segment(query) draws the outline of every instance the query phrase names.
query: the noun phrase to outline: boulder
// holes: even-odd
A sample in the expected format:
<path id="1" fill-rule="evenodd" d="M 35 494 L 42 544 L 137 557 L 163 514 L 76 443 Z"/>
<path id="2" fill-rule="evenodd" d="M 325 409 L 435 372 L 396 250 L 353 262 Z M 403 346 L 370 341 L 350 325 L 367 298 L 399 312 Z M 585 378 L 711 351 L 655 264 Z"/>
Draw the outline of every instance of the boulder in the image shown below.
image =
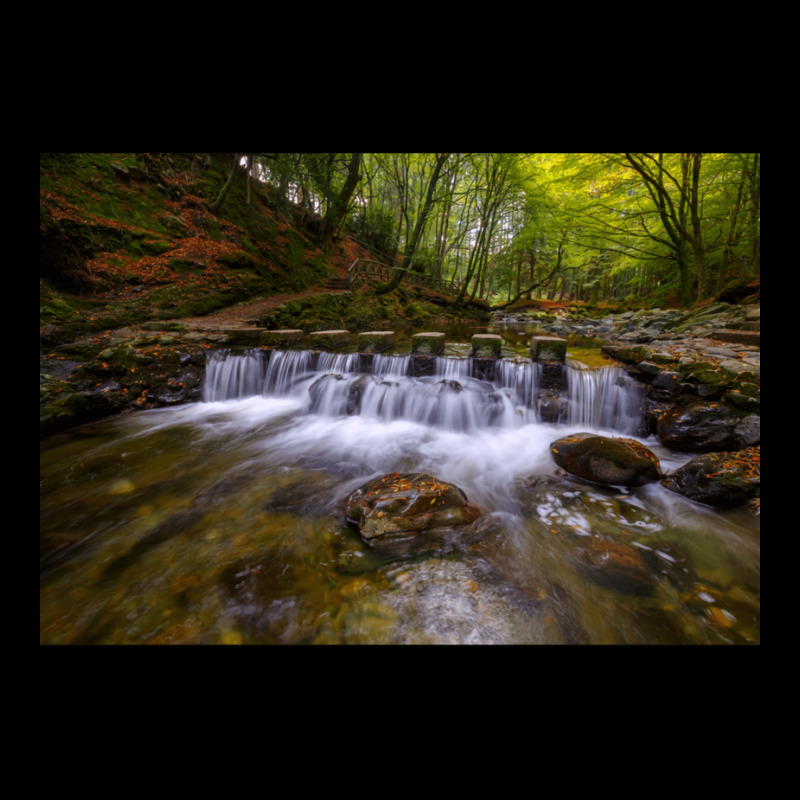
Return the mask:
<path id="1" fill-rule="evenodd" d="M 349 523 L 357 527 L 362 539 L 371 546 L 380 548 L 414 550 L 418 544 L 424 548 L 430 544 L 431 537 L 439 538 L 473 522 L 481 516 L 479 509 L 469 503 L 465 494 L 458 486 L 440 481 L 426 473 L 389 473 L 371 480 L 349 495 L 345 502 L 344 516 Z"/>
<path id="2" fill-rule="evenodd" d="M 656 430 L 659 439 L 663 445 L 671 449 L 687 452 L 709 452 L 740 449 L 758 444 L 760 440 L 760 418 L 753 415 L 743 417 L 727 406 L 720 403 L 698 402 L 675 408 L 667 412 L 657 423 Z"/>
<path id="3" fill-rule="evenodd" d="M 698 456 L 667 476 L 661 481 L 664 486 L 692 500 L 719 508 L 727 508 L 746 503 L 760 493 L 760 447 L 746 449 L 734 453 L 722 452 L 709 453 Z"/>
<path id="4" fill-rule="evenodd" d="M 568 473 L 592 482 L 609 485 L 638 486 L 660 479 L 662 475 L 658 458 L 645 446 L 633 439 L 608 437 L 582 432 L 565 437 L 551 443 L 550 448 L 554 461 Z"/>

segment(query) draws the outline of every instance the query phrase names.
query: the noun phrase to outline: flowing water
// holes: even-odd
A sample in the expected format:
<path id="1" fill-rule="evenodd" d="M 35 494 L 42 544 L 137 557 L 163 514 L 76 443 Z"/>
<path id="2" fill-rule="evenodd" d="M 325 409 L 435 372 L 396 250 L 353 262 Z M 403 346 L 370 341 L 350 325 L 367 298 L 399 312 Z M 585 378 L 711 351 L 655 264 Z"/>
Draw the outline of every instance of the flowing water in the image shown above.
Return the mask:
<path id="1" fill-rule="evenodd" d="M 760 639 L 760 555 L 758 518 L 743 510 L 719 512 L 687 500 L 656 484 L 631 490 L 597 486 L 556 474 L 548 443 L 576 430 L 638 437 L 660 457 L 663 469 L 674 469 L 691 457 L 662 449 L 654 439 L 640 437 L 640 390 L 619 368 L 567 369 L 568 416 L 558 425 L 538 420 L 535 400 L 542 380 L 538 365 L 519 356 L 501 359 L 493 383 L 471 377 L 471 359 L 458 355 L 437 359 L 435 376 L 409 377 L 409 356 L 375 356 L 370 374 L 362 373 L 359 355 L 253 351 L 239 354 L 221 352 L 209 358 L 203 402 L 116 418 L 43 442 L 40 460 L 40 642 L 45 643 L 758 643 Z M 366 481 L 383 473 L 419 471 L 458 485 L 483 512 L 480 540 L 411 558 L 373 552 L 342 519 L 343 498 Z"/>

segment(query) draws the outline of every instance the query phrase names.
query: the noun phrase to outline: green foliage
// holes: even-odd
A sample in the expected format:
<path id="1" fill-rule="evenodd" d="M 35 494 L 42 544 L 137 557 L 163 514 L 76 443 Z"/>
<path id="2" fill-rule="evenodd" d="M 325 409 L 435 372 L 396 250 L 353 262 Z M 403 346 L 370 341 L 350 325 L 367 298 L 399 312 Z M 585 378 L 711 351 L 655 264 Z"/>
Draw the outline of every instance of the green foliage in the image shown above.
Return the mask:
<path id="1" fill-rule="evenodd" d="M 350 226 L 354 234 L 361 240 L 370 247 L 389 257 L 393 256 L 399 245 L 399 238 L 393 217 L 389 212 L 378 207 L 374 209 L 368 208 L 361 208 L 354 214 Z"/>

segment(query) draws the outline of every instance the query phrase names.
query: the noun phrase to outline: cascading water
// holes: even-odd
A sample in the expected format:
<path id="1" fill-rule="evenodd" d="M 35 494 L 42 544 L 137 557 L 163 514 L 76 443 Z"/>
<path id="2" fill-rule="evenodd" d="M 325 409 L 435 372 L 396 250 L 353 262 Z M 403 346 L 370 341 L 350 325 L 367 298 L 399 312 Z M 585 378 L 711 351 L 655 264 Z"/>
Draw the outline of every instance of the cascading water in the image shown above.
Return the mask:
<path id="1" fill-rule="evenodd" d="M 537 421 L 536 403 L 541 383 L 541 364 L 526 358 L 499 358 L 494 382 L 472 378 L 472 358 L 446 355 L 436 359 L 434 376 L 409 377 L 411 356 L 374 355 L 369 372 L 363 372 L 360 354 L 317 353 L 312 351 L 273 351 L 269 356 L 261 350 L 236 355 L 221 350 L 208 358 L 203 400 L 210 403 L 254 396 L 304 398 L 307 411 L 328 416 L 359 415 L 387 421 L 404 419 L 450 430 L 467 432 L 487 427 L 515 427 Z M 631 434 L 640 430 L 642 416 L 639 386 L 619 368 L 579 369 L 567 366 L 568 423 L 573 426 L 605 428 Z"/>
<path id="2" fill-rule="evenodd" d="M 567 369 L 567 423 L 572 426 L 586 426 L 592 428 L 606 428 L 629 434 L 640 434 L 642 429 L 642 387 L 620 367 L 611 366 L 595 369 L 583 369 L 571 367 Z"/>
<path id="3" fill-rule="evenodd" d="M 549 443 L 576 430 L 630 436 L 641 419 L 638 387 L 618 368 L 566 369 L 566 381 L 527 358 L 502 358 L 491 372 L 464 356 L 438 357 L 428 376 L 414 356 L 255 350 L 239 354 L 221 351 L 208 356 L 203 402 L 151 410 L 112 419 L 48 443 L 40 457 L 40 642 L 45 643 L 731 643 L 760 642 L 759 522 L 739 512 L 720 513 L 683 498 L 657 483 L 631 489 L 597 486 L 558 475 Z M 377 476 L 418 471 L 457 485 L 480 511 L 478 542 L 457 550 L 397 560 L 372 550 L 342 519 L 342 499 Z M 540 422 L 540 394 L 551 391 L 557 378 L 567 410 L 556 422 Z M 692 457 L 667 451 L 651 438 L 646 441 L 666 469 L 675 469 Z"/>

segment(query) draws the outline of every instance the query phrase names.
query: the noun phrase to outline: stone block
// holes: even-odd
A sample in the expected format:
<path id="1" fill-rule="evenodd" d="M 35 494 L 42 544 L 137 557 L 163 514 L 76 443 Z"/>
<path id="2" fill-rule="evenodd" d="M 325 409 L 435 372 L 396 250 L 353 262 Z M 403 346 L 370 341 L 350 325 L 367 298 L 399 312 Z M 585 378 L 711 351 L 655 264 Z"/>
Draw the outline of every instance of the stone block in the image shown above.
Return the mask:
<path id="1" fill-rule="evenodd" d="M 445 334 L 437 332 L 425 332 L 416 334 L 412 338 L 412 352 L 416 354 L 425 355 L 439 355 L 444 351 L 445 345 Z"/>
<path id="2" fill-rule="evenodd" d="M 295 329 L 280 329 L 278 330 L 262 331 L 261 336 L 261 344 L 268 346 L 293 346 L 302 345 L 305 340 L 305 334 L 303 330 Z"/>
<path id="3" fill-rule="evenodd" d="M 363 332 L 358 334 L 358 352 L 383 352 L 394 347 L 396 343 L 396 334 L 392 331 L 372 331 L 368 332 Z"/>
<path id="4" fill-rule="evenodd" d="M 501 355 L 502 337 L 495 334 L 474 334 L 471 339 L 472 345 L 472 355 L 476 358 L 499 358 Z"/>
<path id="5" fill-rule="evenodd" d="M 531 341 L 531 356 L 533 360 L 540 361 L 556 361 L 565 362 L 567 343 L 566 339 L 552 336 L 534 336 Z"/>
<path id="6" fill-rule="evenodd" d="M 330 350 L 337 350 L 350 344 L 350 333 L 346 330 L 326 330 L 308 333 L 309 344 L 311 348 Z"/>

